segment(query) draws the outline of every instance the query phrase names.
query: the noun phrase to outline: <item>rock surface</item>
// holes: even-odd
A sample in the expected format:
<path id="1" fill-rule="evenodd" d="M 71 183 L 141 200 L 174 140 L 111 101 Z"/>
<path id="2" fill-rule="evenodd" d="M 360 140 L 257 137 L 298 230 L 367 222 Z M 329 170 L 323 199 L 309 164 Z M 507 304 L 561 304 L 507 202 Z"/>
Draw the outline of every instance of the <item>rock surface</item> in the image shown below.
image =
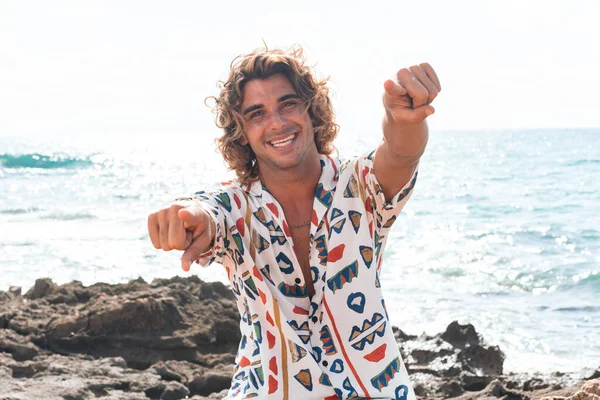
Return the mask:
<path id="1" fill-rule="evenodd" d="M 23 296 L 19 288 L 11 287 L 8 292 L 0 292 L 0 400 L 33 399 L 51 400 L 56 399 L 79 400 L 100 398 L 108 400 L 127 399 L 177 400 L 182 399 L 221 399 L 225 396 L 230 383 L 235 355 L 240 338 L 239 317 L 234 298 L 229 288 L 219 283 L 205 283 L 194 277 L 145 282 L 141 279 L 118 285 L 96 284 L 85 288 L 79 281 L 59 286 L 47 279 L 41 279 Z M 500 398 L 504 399 L 587 400 L 600 400 L 600 369 L 576 374 L 505 374 L 503 370 L 504 355 L 498 347 L 487 345 L 471 324 L 463 325 L 453 322 L 444 332 L 434 336 L 411 336 L 394 327 L 396 338 L 418 396 L 425 399 L 454 397 L 463 400 Z"/>

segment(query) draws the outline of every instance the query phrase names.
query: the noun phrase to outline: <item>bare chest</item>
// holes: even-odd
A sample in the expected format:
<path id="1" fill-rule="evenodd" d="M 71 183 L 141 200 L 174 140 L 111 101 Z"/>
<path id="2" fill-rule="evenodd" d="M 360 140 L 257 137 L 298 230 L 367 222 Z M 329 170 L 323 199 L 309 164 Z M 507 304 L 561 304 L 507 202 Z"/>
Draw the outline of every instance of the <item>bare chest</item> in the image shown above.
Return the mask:
<path id="1" fill-rule="evenodd" d="M 312 297 L 314 293 L 314 286 L 312 280 L 312 275 L 310 269 L 310 259 L 309 255 L 310 243 L 310 216 L 312 212 L 312 207 L 308 212 L 302 213 L 305 219 L 299 218 L 296 213 L 291 213 L 292 215 L 286 217 L 294 245 L 294 251 L 302 272 L 303 277 L 306 284 L 309 296 Z M 301 221 L 297 223 L 291 221 Z"/>

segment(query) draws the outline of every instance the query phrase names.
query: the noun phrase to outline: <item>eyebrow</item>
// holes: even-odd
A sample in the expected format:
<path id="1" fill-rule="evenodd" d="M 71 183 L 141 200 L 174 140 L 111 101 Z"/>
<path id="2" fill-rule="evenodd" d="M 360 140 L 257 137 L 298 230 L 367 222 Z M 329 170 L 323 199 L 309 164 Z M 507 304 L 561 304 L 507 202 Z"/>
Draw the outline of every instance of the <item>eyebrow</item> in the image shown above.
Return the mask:
<path id="1" fill-rule="evenodd" d="M 300 99 L 300 95 L 293 93 L 289 94 L 287 94 L 280 97 L 276 101 L 280 103 L 290 99 Z M 248 107 L 243 111 L 243 115 L 245 115 L 251 112 L 264 107 L 264 105 L 262 104 L 256 104 Z"/>

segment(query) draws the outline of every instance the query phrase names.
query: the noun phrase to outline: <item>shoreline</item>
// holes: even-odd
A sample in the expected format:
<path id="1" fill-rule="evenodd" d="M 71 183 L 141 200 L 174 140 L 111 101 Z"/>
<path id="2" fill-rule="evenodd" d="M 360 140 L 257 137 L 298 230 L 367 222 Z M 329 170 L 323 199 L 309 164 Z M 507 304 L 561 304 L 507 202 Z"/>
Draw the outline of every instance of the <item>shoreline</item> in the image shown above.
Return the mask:
<path id="1" fill-rule="evenodd" d="M 233 371 L 233 365 L 240 338 L 238 313 L 233 295 L 228 287 L 219 282 L 206 283 L 193 276 L 188 278 L 155 279 L 150 284 L 139 278 L 124 284 L 98 283 L 87 287 L 76 281 L 58 286 L 48 279 L 39 279 L 27 293 L 21 295 L 20 288 L 0 293 L 0 399 L 84 399 L 100 397 L 107 399 L 213 399 L 225 397 Z M 571 396 L 582 386 L 600 378 L 600 366 L 573 373 L 562 372 L 542 373 L 507 373 L 503 368 L 505 357 L 500 348 L 487 344 L 472 325 L 453 322 L 444 331 L 436 335 L 410 335 L 395 327 L 394 332 L 416 393 L 421 399 L 458 398 L 464 399 L 485 398 L 537 399 L 547 396 Z"/>

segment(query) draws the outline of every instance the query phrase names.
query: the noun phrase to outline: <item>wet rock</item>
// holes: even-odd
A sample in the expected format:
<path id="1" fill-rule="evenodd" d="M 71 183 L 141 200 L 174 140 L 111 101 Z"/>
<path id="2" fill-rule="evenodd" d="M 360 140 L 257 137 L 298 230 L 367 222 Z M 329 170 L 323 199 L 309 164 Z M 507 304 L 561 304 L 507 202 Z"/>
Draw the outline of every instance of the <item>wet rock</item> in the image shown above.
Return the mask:
<path id="1" fill-rule="evenodd" d="M 473 325 L 469 324 L 464 325 L 460 325 L 457 321 L 453 321 L 447 328 L 445 332 L 441 334 L 441 338 L 454 346 L 462 349 L 463 348 L 471 346 L 479 345 L 479 336 L 475 329 Z"/>

